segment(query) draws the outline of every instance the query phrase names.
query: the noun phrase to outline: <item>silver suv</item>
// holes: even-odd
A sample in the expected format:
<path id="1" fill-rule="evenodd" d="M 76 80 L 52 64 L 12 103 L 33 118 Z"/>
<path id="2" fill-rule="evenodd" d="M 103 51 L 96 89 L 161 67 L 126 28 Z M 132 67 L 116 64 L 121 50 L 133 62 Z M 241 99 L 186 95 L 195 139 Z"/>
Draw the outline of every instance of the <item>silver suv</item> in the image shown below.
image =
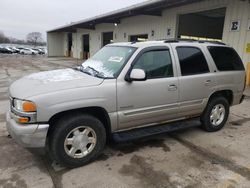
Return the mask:
<path id="1" fill-rule="evenodd" d="M 205 130 L 211 132 L 220 130 L 225 124 L 228 118 L 230 106 L 240 104 L 244 98 L 243 91 L 245 87 L 245 71 L 242 61 L 234 49 L 221 43 L 214 43 L 203 41 L 191 41 L 169 40 L 165 41 L 122 43 L 111 44 L 104 47 L 90 59 L 84 62 L 81 66 L 74 69 L 57 70 L 33 74 L 22 78 L 13 83 L 9 88 L 11 108 L 7 115 L 7 128 L 11 136 L 21 145 L 28 148 L 47 148 L 57 162 L 69 167 L 75 167 L 83 165 L 95 159 L 103 150 L 107 140 L 111 138 L 117 141 L 123 141 L 194 126 L 201 126 Z"/>

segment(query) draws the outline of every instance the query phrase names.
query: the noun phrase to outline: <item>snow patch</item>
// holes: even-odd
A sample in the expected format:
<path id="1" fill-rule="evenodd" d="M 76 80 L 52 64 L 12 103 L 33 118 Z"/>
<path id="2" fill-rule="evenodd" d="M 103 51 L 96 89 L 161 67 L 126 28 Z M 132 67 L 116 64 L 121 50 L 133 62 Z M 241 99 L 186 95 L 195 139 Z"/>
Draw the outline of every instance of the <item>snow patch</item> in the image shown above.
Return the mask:
<path id="1" fill-rule="evenodd" d="M 37 80 L 43 82 L 43 83 L 56 82 L 64 81 L 75 80 L 83 78 L 83 74 L 78 74 L 80 73 L 72 69 L 67 68 L 69 69 L 62 69 L 50 71 L 41 72 L 39 73 L 35 73 L 25 77 L 25 78 L 30 79 Z"/>

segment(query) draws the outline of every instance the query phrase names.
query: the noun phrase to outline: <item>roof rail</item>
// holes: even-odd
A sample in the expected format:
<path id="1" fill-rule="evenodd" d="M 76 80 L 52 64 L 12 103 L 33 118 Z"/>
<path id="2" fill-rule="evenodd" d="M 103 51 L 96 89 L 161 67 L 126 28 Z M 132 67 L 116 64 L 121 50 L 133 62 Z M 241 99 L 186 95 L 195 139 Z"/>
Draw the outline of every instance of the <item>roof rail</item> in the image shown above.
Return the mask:
<path id="1" fill-rule="evenodd" d="M 199 43 L 210 43 L 222 45 L 227 45 L 225 43 L 218 41 L 202 40 L 198 40 Z"/>
<path id="2" fill-rule="evenodd" d="M 175 38 L 171 39 L 165 39 L 164 41 L 165 43 L 169 43 L 176 42 L 177 43 L 182 41 L 191 42 L 197 42 L 197 40 L 193 39 L 186 39 L 178 38 Z"/>
<path id="3" fill-rule="evenodd" d="M 166 39 L 168 40 L 164 39 L 164 43 L 176 43 L 180 41 L 176 39 Z"/>
<path id="4" fill-rule="evenodd" d="M 181 41 L 186 42 L 191 42 L 206 43 L 211 43 L 215 44 L 226 45 L 225 43 L 218 41 L 203 40 L 189 39 L 178 38 L 176 39 L 166 39 L 165 38 L 164 43 L 174 43 L 183 42 Z"/>

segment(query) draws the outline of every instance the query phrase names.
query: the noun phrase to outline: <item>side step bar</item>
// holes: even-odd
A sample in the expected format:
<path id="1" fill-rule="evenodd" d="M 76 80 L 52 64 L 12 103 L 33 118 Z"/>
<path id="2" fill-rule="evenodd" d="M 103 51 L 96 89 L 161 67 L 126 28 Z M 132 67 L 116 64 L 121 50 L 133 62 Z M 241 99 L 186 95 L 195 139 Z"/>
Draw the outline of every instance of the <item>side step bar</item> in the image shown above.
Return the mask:
<path id="1" fill-rule="evenodd" d="M 130 141 L 158 134 L 163 133 L 171 132 L 183 129 L 200 126 L 201 125 L 200 118 L 194 118 L 192 119 L 186 120 L 164 124 L 157 125 L 155 126 L 140 128 L 135 129 L 126 131 L 113 133 L 112 136 L 113 140 L 117 142 L 123 142 Z"/>

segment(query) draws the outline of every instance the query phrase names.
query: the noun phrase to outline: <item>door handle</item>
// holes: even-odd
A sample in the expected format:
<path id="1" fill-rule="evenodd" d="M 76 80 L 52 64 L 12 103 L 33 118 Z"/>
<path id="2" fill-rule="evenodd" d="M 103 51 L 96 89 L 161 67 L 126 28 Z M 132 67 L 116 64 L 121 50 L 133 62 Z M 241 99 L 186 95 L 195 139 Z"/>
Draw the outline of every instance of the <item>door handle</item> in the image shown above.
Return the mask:
<path id="1" fill-rule="evenodd" d="M 177 87 L 174 83 L 173 85 L 169 85 L 168 88 L 169 91 L 176 91 L 177 89 Z"/>
<path id="2" fill-rule="evenodd" d="M 206 80 L 205 85 L 206 86 L 210 86 L 212 82 L 211 80 Z"/>

